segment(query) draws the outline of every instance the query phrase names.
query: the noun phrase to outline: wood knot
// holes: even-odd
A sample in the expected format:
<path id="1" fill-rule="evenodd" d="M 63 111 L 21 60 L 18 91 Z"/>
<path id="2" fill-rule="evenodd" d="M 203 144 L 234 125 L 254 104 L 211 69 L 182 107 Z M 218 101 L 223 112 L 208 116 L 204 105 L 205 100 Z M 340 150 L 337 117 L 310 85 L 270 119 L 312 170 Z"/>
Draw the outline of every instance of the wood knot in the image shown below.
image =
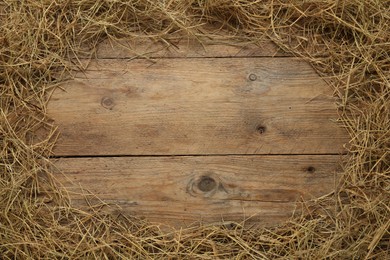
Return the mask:
<path id="1" fill-rule="evenodd" d="M 112 110 L 112 109 L 114 106 L 115 105 L 113 99 L 109 97 L 103 97 L 101 100 L 101 105 L 105 108 L 111 110 Z"/>
<path id="2" fill-rule="evenodd" d="M 197 196 L 210 197 L 214 195 L 219 189 L 222 185 L 219 179 L 215 174 L 211 173 L 207 173 L 207 174 L 200 175 L 195 177 L 191 179 L 187 187 L 187 191 L 190 195 L 195 197 Z"/>
<path id="3" fill-rule="evenodd" d="M 255 127 L 257 128 L 256 129 L 257 133 L 262 134 L 264 134 L 266 131 L 266 127 L 263 125 L 259 125 Z"/>
<path id="4" fill-rule="evenodd" d="M 256 81 L 257 79 L 257 75 L 252 73 L 253 74 L 249 74 L 249 77 L 248 77 L 250 81 Z"/>
<path id="5" fill-rule="evenodd" d="M 208 176 L 202 176 L 199 181 L 197 185 L 199 189 L 200 190 L 204 192 L 209 192 L 216 188 L 217 183 L 216 182 L 214 179 Z"/>
<path id="6" fill-rule="evenodd" d="M 306 171 L 309 173 L 315 173 L 316 169 L 314 168 L 316 167 L 310 166 L 306 168 Z"/>

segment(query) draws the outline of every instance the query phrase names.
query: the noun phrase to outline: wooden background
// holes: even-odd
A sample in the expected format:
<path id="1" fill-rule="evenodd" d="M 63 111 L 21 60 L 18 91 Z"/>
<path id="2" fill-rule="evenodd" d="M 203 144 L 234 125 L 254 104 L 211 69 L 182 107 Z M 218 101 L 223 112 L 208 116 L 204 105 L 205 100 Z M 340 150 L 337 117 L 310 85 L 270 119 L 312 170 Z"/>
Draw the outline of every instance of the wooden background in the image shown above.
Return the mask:
<path id="1" fill-rule="evenodd" d="M 302 60 L 287 55 L 267 41 L 260 46 L 248 45 L 243 46 L 231 41 L 210 40 L 203 45 L 194 40 L 175 40 L 169 49 L 163 44 L 142 39 L 126 40 L 114 43 L 106 42 L 100 45 L 96 59 L 81 61 L 89 64 L 86 73 L 76 72 L 74 80 L 65 83 L 53 93 L 47 110 L 61 132 L 53 159 L 58 170 L 56 177 L 69 190 L 73 204 L 82 207 L 87 204 L 82 194 L 87 195 L 91 203 L 106 202 L 105 210 L 146 217 L 152 221 L 180 227 L 196 222 L 242 221 L 249 218 L 249 222 L 265 225 L 275 224 L 288 218 L 296 208 L 296 200 L 316 198 L 334 190 L 339 170 L 340 154 L 347 137 L 345 131 L 334 123 L 337 115 L 331 88 Z"/>

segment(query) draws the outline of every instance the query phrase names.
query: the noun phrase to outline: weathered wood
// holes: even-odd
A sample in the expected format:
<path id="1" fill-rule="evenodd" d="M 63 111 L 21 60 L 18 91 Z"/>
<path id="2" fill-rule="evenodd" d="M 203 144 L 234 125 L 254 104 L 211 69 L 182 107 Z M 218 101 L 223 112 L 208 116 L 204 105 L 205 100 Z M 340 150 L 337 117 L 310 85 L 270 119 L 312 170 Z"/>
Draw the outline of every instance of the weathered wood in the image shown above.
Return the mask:
<path id="1" fill-rule="evenodd" d="M 227 45 L 224 41 L 211 43 L 208 41 L 202 43 L 194 39 L 189 39 L 186 41 L 182 39 L 177 42 L 168 43 L 158 42 L 148 39 L 123 39 L 115 41 L 106 40 L 100 44 L 96 54 L 97 58 L 105 59 L 110 58 L 115 58 L 119 59 L 128 58 L 140 58 L 144 57 L 151 58 L 159 58 L 163 57 L 178 58 L 211 57 L 261 57 L 286 56 L 286 54 L 280 51 L 270 42 L 265 42 L 258 46 L 254 44 L 235 44 Z"/>
<path id="2" fill-rule="evenodd" d="M 263 225 L 275 224 L 288 218 L 296 207 L 295 202 L 301 198 L 309 199 L 323 195 L 334 190 L 338 166 L 339 156 L 216 156 L 140 157 L 86 158 L 61 158 L 55 164 L 64 174 L 56 174 L 56 177 L 68 190 L 74 205 L 81 207 L 85 204 L 80 193 L 87 194 L 91 192 L 107 203 L 119 204 L 121 208 L 120 212 L 129 213 L 145 217 L 154 222 L 170 224 L 178 227 L 202 220 L 207 223 L 222 221 L 241 221 L 252 216 L 250 221 Z M 118 207 L 107 207 L 107 211 L 118 211 Z"/>
<path id="3" fill-rule="evenodd" d="M 98 60 L 91 63 L 85 74 L 78 73 L 75 79 L 63 85 L 64 91 L 58 89 L 53 95 L 48 107 L 48 112 L 58 125 L 61 135 L 55 150 L 55 155 L 122 155 L 225 154 L 338 154 L 342 149 L 342 145 L 348 140 L 345 131 L 332 122 L 337 116 L 331 89 L 319 77 L 307 63 L 295 58 L 245 58 L 223 59 L 213 58 L 209 59 L 163 59 L 153 63 L 147 60 Z"/>
<path id="4" fill-rule="evenodd" d="M 293 57 L 265 58 L 263 56 L 284 56 L 271 44 L 265 44 L 262 49 L 249 44 L 244 48 L 212 40 L 212 44 L 201 45 L 195 40 L 171 40 L 171 47 L 138 37 L 135 41 L 121 40 L 120 44 L 133 48 L 122 48 L 116 43 L 113 48 L 106 42 L 100 45 L 97 54 L 100 59 L 92 61 L 85 73 L 75 73 L 76 79 L 68 82 L 54 92 L 48 106 L 48 113 L 59 127 L 60 137 L 54 151 L 56 156 L 72 156 L 141 155 L 145 156 L 126 157 L 60 158 L 55 164 L 64 174 L 57 172 L 56 177 L 69 190 L 73 206 L 84 207 L 86 203 L 82 194 L 87 194 L 92 204 L 102 200 L 109 204 L 104 210 L 142 216 L 154 222 L 181 227 L 199 221 L 210 223 L 223 221 L 241 221 L 250 217 L 250 222 L 265 226 L 279 223 L 289 217 L 296 208 L 296 200 L 314 198 L 333 191 L 337 177 L 339 156 L 326 154 L 339 154 L 348 138 L 345 131 L 332 122 L 337 116 L 331 89 L 313 70 L 307 63 Z M 157 59 L 127 59 L 146 56 Z"/>
<path id="5" fill-rule="evenodd" d="M 221 32 L 221 35 L 214 35 L 210 38 L 206 37 L 185 36 L 179 33 L 172 35 L 167 39 L 158 41 L 150 38 L 144 35 L 140 35 L 131 39 L 126 39 L 112 40 L 108 39 L 99 44 L 96 53 L 97 58 L 111 59 L 138 58 L 159 58 L 164 57 L 168 58 L 221 57 L 265 57 L 292 56 L 284 52 L 268 39 L 264 39 L 256 44 L 252 43 L 247 43 L 237 40 L 234 36 Z"/>

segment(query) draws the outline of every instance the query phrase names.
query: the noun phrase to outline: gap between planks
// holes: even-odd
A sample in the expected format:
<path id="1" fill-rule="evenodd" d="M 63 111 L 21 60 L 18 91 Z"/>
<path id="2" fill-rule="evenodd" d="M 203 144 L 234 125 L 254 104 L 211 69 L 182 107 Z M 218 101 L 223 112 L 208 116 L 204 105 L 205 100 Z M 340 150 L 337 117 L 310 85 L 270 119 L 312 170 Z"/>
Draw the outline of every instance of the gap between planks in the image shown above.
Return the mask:
<path id="1" fill-rule="evenodd" d="M 205 59 L 203 60 L 212 59 L 240 59 L 244 58 L 251 59 L 255 59 L 268 58 L 277 59 L 290 58 L 288 59 L 295 58 L 299 59 L 301 58 L 285 55 L 287 56 L 269 56 L 266 55 L 262 56 L 221 56 L 199 57 L 169 57 L 161 56 L 151 57 L 134 57 L 112 58 L 108 57 L 98 58 L 80 58 L 77 60 L 84 61 L 105 60 L 127 60 L 129 61 L 138 59 L 143 60 L 149 60 L 152 62 L 157 60 L 172 59 L 172 60 L 176 59 L 181 60 L 179 59 L 184 59 L 188 60 L 193 59 Z"/>
<path id="2" fill-rule="evenodd" d="M 143 157 L 184 157 L 188 156 L 195 157 L 205 157 L 214 156 L 218 157 L 231 156 L 245 156 L 243 157 L 260 156 L 257 154 L 182 154 L 160 155 L 153 154 L 137 155 L 123 155 L 117 154 L 119 155 L 72 155 L 58 156 L 54 155 L 49 157 L 50 159 L 71 158 L 115 158 L 128 157 L 132 158 Z M 312 156 L 319 156 L 338 155 L 342 156 L 347 154 L 346 150 L 345 152 L 335 153 L 324 153 L 302 154 L 273 154 L 263 155 L 266 156 L 276 156 L 274 157 L 283 156 L 297 156 L 301 155 Z"/>

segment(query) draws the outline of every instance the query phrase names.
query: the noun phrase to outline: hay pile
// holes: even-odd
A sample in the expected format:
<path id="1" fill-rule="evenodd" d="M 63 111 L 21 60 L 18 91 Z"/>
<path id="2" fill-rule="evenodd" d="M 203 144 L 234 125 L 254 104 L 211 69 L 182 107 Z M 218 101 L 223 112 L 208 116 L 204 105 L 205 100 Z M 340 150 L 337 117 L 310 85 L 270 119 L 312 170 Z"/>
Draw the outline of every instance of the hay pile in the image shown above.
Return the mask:
<path id="1" fill-rule="evenodd" d="M 191 258 L 214 259 L 218 258 L 351 259 L 389 259 L 390 243 L 390 49 L 390 0 L 305 0 L 250 1 L 246 0 L 136 0 L 89 0 L 47 1 L 29 0 L 22 1 L 4 0 L 0 4 L 0 251 L 1 259 L 67 259 L 90 258 L 106 259 L 129 258 Z M 66 192 L 60 189 L 51 176 L 49 157 L 56 138 L 55 128 L 46 115 L 46 104 L 50 91 L 65 77 L 68 70 L 78 65 L 70 63 L 70 57 L 92 53 L 97 43 L 106 38 L 135 37 L 141 33 L 156 39 L 168 38 L 171 33 L 181 31 L 194 36 L 208 33 L 197 29 L 204 23 L 218 24 L 245 41 L 257 42 L 267 36 L 282 48 L 309 61 L 335 88 L 335 95 L 339 97 L 340 120 L 350 133 L 351 140 L 348 146 L 349 156 L 344 166 L 344 174 L 340 185 L 334 193 L 319 199 L 302 214 L 279 226 L 267 229 L 248 228 L 237 224 L 234 228 L 222 226 L 203 226 L 164 234 L 158 228 L 140 220 L 122 216 L 105 215 L 93 210 L 86 212 L 70 207 Z M 33 133 L 42 127 L 47 130 L 46 138 L 39 138 Z"/>

